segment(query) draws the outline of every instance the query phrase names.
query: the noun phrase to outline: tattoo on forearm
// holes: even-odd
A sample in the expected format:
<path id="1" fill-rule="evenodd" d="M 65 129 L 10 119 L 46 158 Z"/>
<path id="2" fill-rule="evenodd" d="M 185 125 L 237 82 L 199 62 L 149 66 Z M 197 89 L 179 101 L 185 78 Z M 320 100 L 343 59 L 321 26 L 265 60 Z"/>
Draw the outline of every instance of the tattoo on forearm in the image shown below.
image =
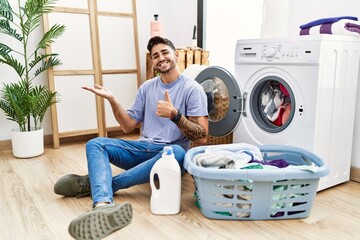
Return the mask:
<path id="1" fill-rule="evenodd" d="M 193 117 L 188 117 L 188 119 L 184 117 L 182 117 L 178 124 L 179 127 L 187 137 L 188 139 L 192 141 L 197 139 L 206 137 L 207 136 L 206 131 L 201 125 L 199 125 L 198 119 Z"/>

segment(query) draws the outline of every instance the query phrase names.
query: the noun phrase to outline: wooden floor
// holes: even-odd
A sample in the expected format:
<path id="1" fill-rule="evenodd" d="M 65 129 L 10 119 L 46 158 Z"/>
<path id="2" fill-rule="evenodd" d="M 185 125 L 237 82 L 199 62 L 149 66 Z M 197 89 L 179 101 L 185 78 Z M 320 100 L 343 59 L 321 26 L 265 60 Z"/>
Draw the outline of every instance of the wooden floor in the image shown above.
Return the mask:
<path id="1" fill-rule="evenodd" d="M 127 201 L 132 204 L 134 213 L 132 223 L 128 226 L 112 234 L 104 239 L 111 240 L 124 239 L 128 240 L 135 239 L 157 239 L 188 239 L 242 239 L 249 240 L 310 239 L 342 240 L 360 239 L 360 183 L 351 181 L 322 191 L 317 194 L 310 216 L 306 219 L 290 220 L 255 221 L 243 221 L 211 220 L 204 217 L 195 205 L 193 179 L 187 174 L 183 177 L 182 184 L 181 212 L 177 215 L 169 216 L 160 216 L 152 215 L 149 208 L 150 190 L 149 184 L 145 184 L 117 192 L 114 200 L 119 203 Z M 79 215 L 91 209 L 91 198 L 87 197 L 79 199 L 73 198 L 63 198 L 53 193 L 54 183 L 62 176 L 70 173 L 87 174 L 85 151 L 85 142 L 62 145 L 60 149 L 47 148 L 42 156 L 31 159 L 17 159 L 13 157 L 11 151 L 0 151 L 0 240 L 8 240 L 71 239 L 67 229 L 70 222 Z M 113 169 L 115 174 L 122 170 Z"/>

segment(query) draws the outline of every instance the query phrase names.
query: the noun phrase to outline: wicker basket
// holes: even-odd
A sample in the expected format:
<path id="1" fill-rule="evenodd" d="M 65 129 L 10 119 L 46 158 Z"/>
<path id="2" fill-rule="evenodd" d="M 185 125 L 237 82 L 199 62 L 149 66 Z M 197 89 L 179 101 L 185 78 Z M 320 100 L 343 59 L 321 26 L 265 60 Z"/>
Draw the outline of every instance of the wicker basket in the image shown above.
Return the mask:
<path id="1" fill-rule="evenodd" d="M 208 136 L 206 144 L 202 144 L 205 145 L 211 145 L 228 144 L 233 143 L 233 133 L 231 133 L 227 135 L 222 137 L 218 137 Z M 202 146 L 199 144 L 197 144 L 193 142 L 191 142 L 191 148 L 199 146 Z"/>

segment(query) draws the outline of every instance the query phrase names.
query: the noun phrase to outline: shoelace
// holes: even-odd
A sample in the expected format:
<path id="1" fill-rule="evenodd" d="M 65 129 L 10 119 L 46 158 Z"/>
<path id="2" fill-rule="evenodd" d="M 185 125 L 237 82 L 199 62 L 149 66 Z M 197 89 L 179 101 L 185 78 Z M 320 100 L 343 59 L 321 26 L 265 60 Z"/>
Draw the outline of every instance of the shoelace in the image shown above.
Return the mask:
<path id="1" fill-rule="evenodd" d="M 80 189 L 79 193 L 80 192 L 77 196 L 77 198 L 83 197 L 89 195 L 90 195 L 91 191 L 90 185 L 89 178 L 87 178 L 83 181 L 80 181 L 79 186 L 80 184 Z"/>

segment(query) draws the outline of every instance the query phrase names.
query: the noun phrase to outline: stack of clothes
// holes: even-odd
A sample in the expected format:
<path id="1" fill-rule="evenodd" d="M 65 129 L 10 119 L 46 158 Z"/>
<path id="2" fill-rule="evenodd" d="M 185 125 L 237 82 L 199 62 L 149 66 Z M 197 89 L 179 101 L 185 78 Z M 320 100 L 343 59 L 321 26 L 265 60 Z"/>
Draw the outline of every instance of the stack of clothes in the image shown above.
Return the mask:
<path id="1" fill-rule="evenodd" d="M 309 35 L 328 34 L 345 35 L 356 36 L 360 36 L 360 25 L 357 17 L 351 16 L 341 16 L 339 17 L 321 18 L 302 25 L 300 27 L 300 35 Z"/>

